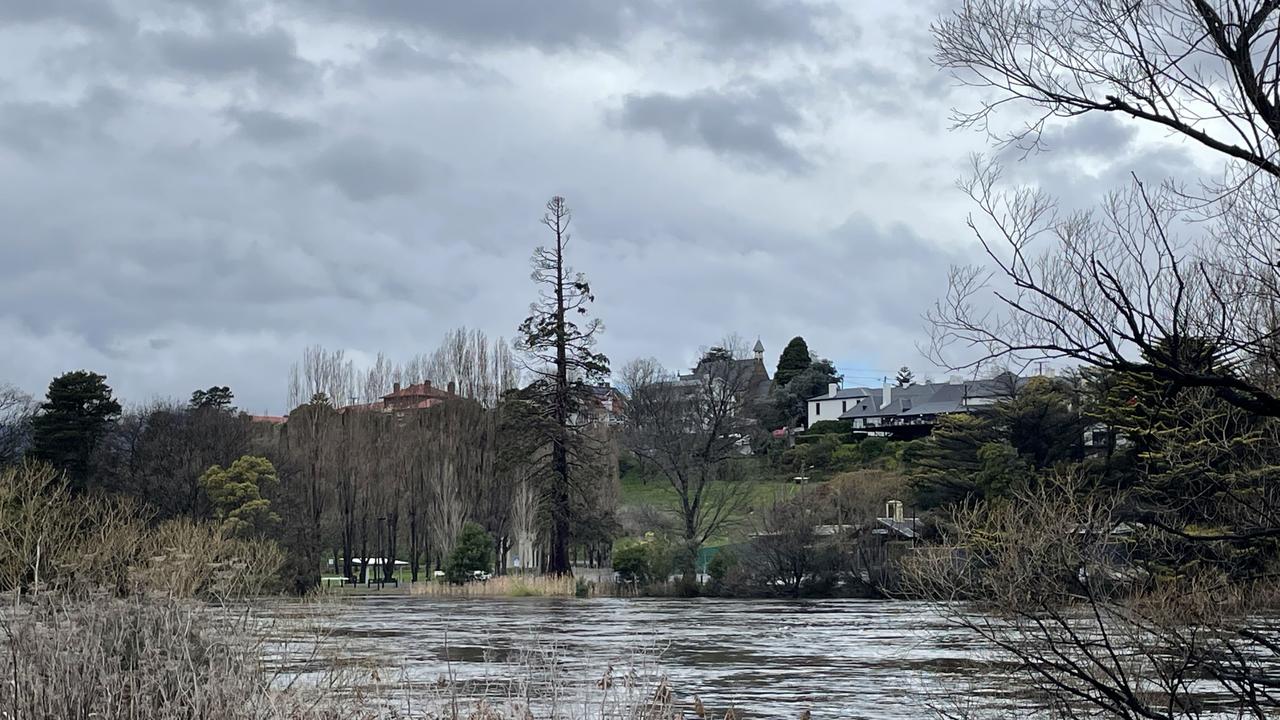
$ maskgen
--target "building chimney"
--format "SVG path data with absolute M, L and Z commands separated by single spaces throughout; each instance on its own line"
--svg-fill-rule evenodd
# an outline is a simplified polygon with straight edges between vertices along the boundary
M 447 385 L 447 390 L 449 394 L 455 394 L 456 385 L 454 381 L 450 380 Z
M 828 393 L 829 397 L 834 397 L 837 393 L 839 389 L 839 383 L 829 383 L 828 388 Z
M 883 409 L 889 406 L 892 402 L 892 394 L 893 386 L 888 383 L 884 383 L 882 391 L 882 402 L 880 408 Z
M 393 393 L 398 393 L 401 389 L 401 385 L 399 381 L 393 383 Z
M 431 390 L 432 386 L 432 382 L 429 380 L 425 380 L 423 384 L 424 385 L 424 389 L 428 391 Z

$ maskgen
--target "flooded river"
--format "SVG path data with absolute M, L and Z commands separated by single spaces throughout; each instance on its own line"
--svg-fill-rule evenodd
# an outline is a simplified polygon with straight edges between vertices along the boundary
M 998 701 L 1000 681 L 986 676 L 962 630 L 949 627 L 922 605 L 901 602 L 830 600 L 804 602 L 697 599 L 441 599 L 388 594 L 352 597 L 321 609 L 332 632 L 323 642 L 340 655 L 370 663 L 409 681 L 427 683 L 450 674 L 464 681 L 512 674 L 528 648 L 554 653 L 557 666 L 580 681 L 601 676 L 608 667 L 626 668 L 640 652 L 648 666 L 667 676 L 682 698 L 697 694 L 710 707 L 738 707 L 750 717 L 797 718 L 808 709 L 814 718 L 917 718 L 929 716 L 921 698 L 928 692 L 955 687 L 980 705 Z M 282 615 L 299 611 L 280 608 Z

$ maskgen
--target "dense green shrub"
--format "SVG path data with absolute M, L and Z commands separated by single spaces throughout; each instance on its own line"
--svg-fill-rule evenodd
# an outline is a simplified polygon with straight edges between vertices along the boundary
M 467 522 L 458 537 L 455 547 L 449 557 L 445 570 L 447 579 L 452 583 L 461 584 L 473 578 L 477 571 L 487 573 L 492 571 L 492 554 L 493 542 L 491 536 L 479 525 L 473 522 Z
M 813 423 L 808 429 L 806 434 L 811 435 L 842 434 L 846 434 L 852 432 L 853 428 L 852 423 L 846 420 L 824 420 Z
M 830 463 L 833 470 L 844 470 L 851 469 L 858 466 L 864 462 L 863 457 L 863 452 L 860 444 L 842 444 L 834 451 Z
M 634 542 L 621 545 L 613 552 L 613 567 L 615 571 L 624 582 L 647 583 L 651 576 L 649 544 Z
M 880 437 L 868 437 L 859 444 L 859 450 L 863 464 L 871 464 L 885 455 L 890 443 L 886 438 Z
M 718 595 L 724 593 L 726 585 L 726 580 L 735 567 L 739 564 L 737 556 L 730 551 L 722 548 L 717 551 L 708 561 L 706 571 L 709 578 L 709 585 L 708 590 L 711 594 Z

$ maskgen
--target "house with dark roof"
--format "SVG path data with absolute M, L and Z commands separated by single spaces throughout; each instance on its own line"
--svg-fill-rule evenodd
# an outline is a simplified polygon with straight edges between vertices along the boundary
M 854 430 L 871 434 L 904 438 L 920 437 L 928 434 L 939 417 L 949 414 L 972 412 L 1011 396 L 1026 383 L 1027 378 L 1005 373 L 991 379 L 965 381 L 956 377 L 945 383 L 927 383 L 898 386 L 840 388 L 834 384 L 829 386 L 828 393 L 807 400 L 807 427 L 823 420 L 847 420 Z

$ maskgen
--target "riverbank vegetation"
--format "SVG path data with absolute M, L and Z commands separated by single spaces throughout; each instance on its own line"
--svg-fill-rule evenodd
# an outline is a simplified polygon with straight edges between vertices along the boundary
M 1070 361 L 1081 367 L 1052 433 L 1043 414 L 1014 414 L 995 427 L 1018 439 L 1014 452 L 989 442 L 990 428 L 957 419 L 935 431 L 935 466 L 963 459 L 964 472 L 925 472 L 916 489 L 940 508 L 937 544 L 908 562 L 914 588 L 1016 665 L 1047 711 L 1063 717 L 1188 718 L 1211 716 L 1268 718 L 1280 711 L 1274 680 L 1280 667 L 1280 627 L 1275 622 L 1280 529 L 1276 492 L 1280 458 L 1280 242 L 1276 224 L 1280 131 L 1273 99 L 1280 83 L 1271 55 L 1280 17 L 1273 3 L 1156 2 L 1122 6 L 1055 0 L 1017 4 L 971 0 L 933 25 L 938 63 L 987 94 L 980 106 L 956 112 L 961 125 L 985 129 L 1033 152 L 1057 123 L 1082 116 L 1107 117 L 1174 135 L 1203 156 L 1180 180 L 1134 176 L 1090 213 L 1064 207 L 1043 187 L 1011 187 L 995 160 L 979 158 L 962 186 L 977 210 L 968 225 L 987 254 L 986 265 L 953 269 L 949 291 L 931 314 L 933 355 L 945 365 Z
M 261 598 L 275 589 L 285 557 L 272 539 L 241 539 L 224 522 L 177 519 L 151 524 L 139 505 L 77 494 L 62 475 L 44 465 L 28 464 L 0 470 L 0 591 L 7 600 L 0 607 L 1 716 L 19 718 L 101 717 L 170 720 L 193 717 L 268 720 L 399 717 L 524 720 L 532 708 L 537 717 L 590 720 L 646 720 L 664 717 L 696 700 L 678 695 L 651 663 L 582 678 L 563 671 L 552 654 L 537 648 L 503 660 L 501 681 L 481 684 L 449 677 L 411 681 L 396 675 L 395 666 L 354 664 L 340 655 L 324 654 L 315 634 L 327 632 L 327 614 L 341 609 L 308 603 L 281 619 L 265 613 Z M 550 575 L 524 580 L 533 595 L 574 594 L 574 578 Z M 444 583 L 441 588 L 477 587 Z

